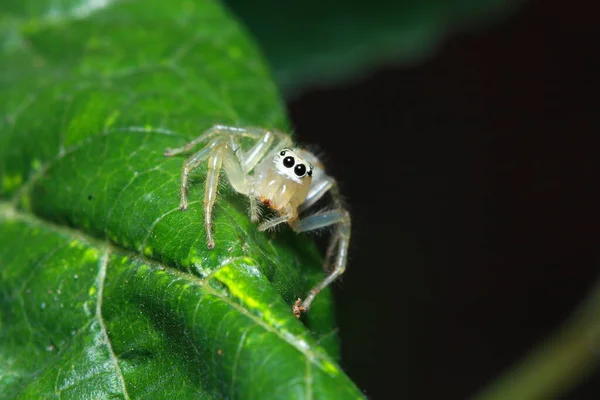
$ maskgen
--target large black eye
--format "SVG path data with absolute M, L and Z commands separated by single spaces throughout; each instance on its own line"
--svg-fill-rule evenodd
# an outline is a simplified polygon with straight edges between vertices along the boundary
M 294 169 L 294 173 L 298 176 L 303 177 L 306 172 L 306 166 L 303 164 L 298 164 Z
M 288 168 L 290 168 L 294 166 L 295 161 L 293 157 L 289 156 L 283 159 L 283 165 Z

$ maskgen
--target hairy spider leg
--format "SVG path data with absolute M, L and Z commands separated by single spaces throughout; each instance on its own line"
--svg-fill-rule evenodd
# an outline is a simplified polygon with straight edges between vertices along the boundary
M 201 150 L 190 157 L 184 164 L 182 169 L 180 189 L 180 204 L 179 209 L 183 210 L 187 209 L 188 205 L 187 198 L 187 193 L 189 177 L 190 172 L 194 169 L 209 157 L 212 145 Z
M 207 239 L 207 247 L 210 249 L 214 248 L 214 239 L 212 231 L 212 216 L 214 204 L 216 200 L 218 185 L 220 171 L 223 163 L 223 159 L 229 149 L 231 155 L 233 152 L 227 141 L 222 141 L 213 147 L 213 149 L 208 160 L 208 168 L 205 186 L 204 207 L 204 216 L 205 228 Z M 236 164 L 231 161 L 232 166 Z
M 305 200 L 298 208 L 298 210 L 300 213 L 306 210 L 313 205 L 329 191 L 334 186 L 335 182 L 333 178 L 325 175 L 319 179 L 313 179 L 309 191 Z
M 330 193 L 334 203 L 334 208 L 337 209 L 345 210 L 345 206 L 337 184 L 335 180 L 330 188 Z M 327 250 L 324 261 L 323 268 L 327 273 L 331 264 L 330 262 L 335 250 L 335 245 L 336 241 L 335 240 L 340 237 L 334 235 Z
M 272 228 L 282 223 L 288 222 L 296 218 L 297 218 L 297 212 L 292 206 L 286 205 L 284 214 L 266 221 L 259 225 L 258 228 L 259 231 L 264 231 Z
M 299 152 L 305 160 L 311 163 L 314 167 L 311 184 L 306 199 L 298 208 L 298 212 L 301 213 L 305 211 L 313 205 L 320 199 L 330 190 L 334 187 L 336 183 L 334 179 L 325 173 L 323 165 L 316 155 L 306 150 L 299 150 Z
M 333 237 L 330 241 L 327 253 L 332 254 L 337 245 L 337 251 L 336 258 L 330 273 L 326 278 L 311 289 L 308 295 L 295 312 L 298 317 L 301 311 L 308 311 L 312 302 L 317 294 L 339 277 L 345 271 L 347 259 L 351 230 L 351 221 L 349 213 L 343 209 L 334 209 L 306 217 L 291 227 L 297 232 L 304 232 L 322 228 L 333 225 L 337 225 Z
M 278 139 L 277 148 L 283 148 L 289 146 L 292 142 L 290 137 L 279 132 L 268 131 L 264 130 L 258 130 L 262 131 L 262 135 L 256 144 L 247 151 L 242 153 L 238 156 L 240 159 L 244 173 L 247 173 L 252 171 L 271 149 L 275 139 Z
M 315 168 L 315 172 L 311 186 L 305 202 L 300 205 L 299 211 L 303 212 L 313 205 L 329 191 L 334 205 L 334 209 L 317 213 L 304 218 L 291 226 L 297 232 L 303 232 L 322 228 L 333 225 L 338 225 L 334 232 L 327 249 L 323 266 L 325 271 L 331 273 L 321 282 L 312 288 L 304 302 L 298 302 L 294 309 L 294 313 L 298 318 L 302 311 L 307 311 L 317 294 L 337 278 L 345 271 L 351 231 L 351 221 L 349 213 L 345 210 L 339 189 L 335 180 L 324 173 L 322 168 Z M 310 152 L 307 156 L 312 158 L 311 162 L 320 167 L 322 163 Z M 332 269 L 330 262 L 337 248 L 337 255 Z
M 221 125 L 214 125 L 199 136 L 181 147 L 177 148 L 168 148 L 164 150 L 164 156 L 174 156 L 191 150 L 198 144 L 207 141 L 214 136 L 226 134 L 251 137 L 255 137 L 262 136 L 266 130 L 259 128 L 243 128 Z

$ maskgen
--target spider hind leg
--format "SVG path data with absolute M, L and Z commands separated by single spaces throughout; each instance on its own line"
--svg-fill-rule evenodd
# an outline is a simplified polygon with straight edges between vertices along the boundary
M 316 296 L 320 292 L 343 274 L 346 268 L 351 229 L 351 220 L 348 211 L 342 208 L 339 208 L 312 215 L 298 221 L 292 228 L 297 232 L 302 232 L 314 230 L 330 226 L 336 225 L 334 232 L 328 247 L 326 259 L 325 269 L 330 271 L 328 275 L 320 282 L 312 288 L 306 298 L 301 303 L 297 301 L 294 306 L 294 313 L 298 318 L 300 313 L 308 310 Z M 333 257 L 333 263 L 329 266 L 329 260 Z

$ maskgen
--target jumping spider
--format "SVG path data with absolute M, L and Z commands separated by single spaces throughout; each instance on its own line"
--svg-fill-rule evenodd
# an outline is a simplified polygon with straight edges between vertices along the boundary
M 351 226 L 349 213 L 344 208 L 334 179 L 326 174 L 321 163 L 315 155 L 304 149 L 293 147 L 290 137 L 280 132 L 257 128 L 245 128 L 216 125 L 181 148 L 165 149 L 164 156 L 171 156 L 190 151 L 199 143 L 208 143 L 183 163 L 180 191 L 181 198 L 180 209 L 184 210 L 188 207 L 187 196 L 188 181 L 190 172 L 207 159 L 208 163 L 204 200 L 204 217 L 208 248 L 213 249 L 215 244 L 212 231 L 213 208 L 216 198 L 220 170 L 222 166 L 233 189 L 249 198 L 251 220 L 256 223 L 259 218 L 259 202 L 276 212 L 278 216 L 263 222 L 258 226 L 259 231 L 264 231 L 282 223 L 288 223 L 295 232 L 304 232 L 335 225 L 335 229 L 326 254 L 325 269 L 331 271 L 327 277 L 311 289 L 304 301 L 299 300 L 294 304 L 293 311 L 296 317 L 308 310 L 316 295 L 345 271 Z M 329 191 L 333 202 L 331 209 L 304 216 L 300 216 Z M 248 138 L 256 143 L 245 151 L 240 147 L 241 138 Z M 335 259 L 330 267 L 329 262 L 336 250 Z

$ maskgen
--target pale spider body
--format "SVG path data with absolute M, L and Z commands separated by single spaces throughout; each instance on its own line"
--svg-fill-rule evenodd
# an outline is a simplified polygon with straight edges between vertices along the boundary
M 288 223 L 295 221 L 298 216 L 298 207 L 306 200 L 312 180 L 313 166 L 299 156 L 301 150 L 295 149 L 282 149 L 275 152 L 271 157 L 267 156 L 256 168 L 251 180 L 251 190 L 247 195 L 256 197 L 262 203 L 283 216 L 288 214 L 292 216 Z
M 262 222 L 258 228 L 261 232 L 287 222 L 295 232 L 304 232 L 331 226 L 335 227 L 327 252 L 325 268 L 331 273 L 311 290 L 304 301 L 298 300 L 294 305 L 293 312 L 298 318 L 300 313 L 308 310 L 316 295 L 345 271 L 350 234 L 350 215 L 344 208 L 334 179 L 326 174 L 322 164 L 316 156 L 305 149 L 288 147 L 292 144 L 290 137 L 282 133 L 258 128 L 244 128 L 216 125 L 194 140 L 180 148 L 165 150 L 165 155 L 170 156 L 189 151 L 200 143 L 207 143 L 204 147 L 187 159 L 183 166 L 180 193 L 180 209 L 184 211 L 188 207 L 187 192 L 190 172 L 207 160 L 208 167 L 204 197 L 204 211 L 207 246 L 211 250 L 215 245 L 212 229 L 212 215 L 217 192 L 220 170 L 224 169 L 230 184 L 236 192 L 247 196 L 250 201 L 250 218 L 255 222 L 259 220 L 259 202 L 278 213 L 275 217 Z M 308 209 L 327 193 L 331 193 L 332 207 L 304 217 Z M 247 150 L 241 149 L 241 138 L 249 138 L 256 143 Z

